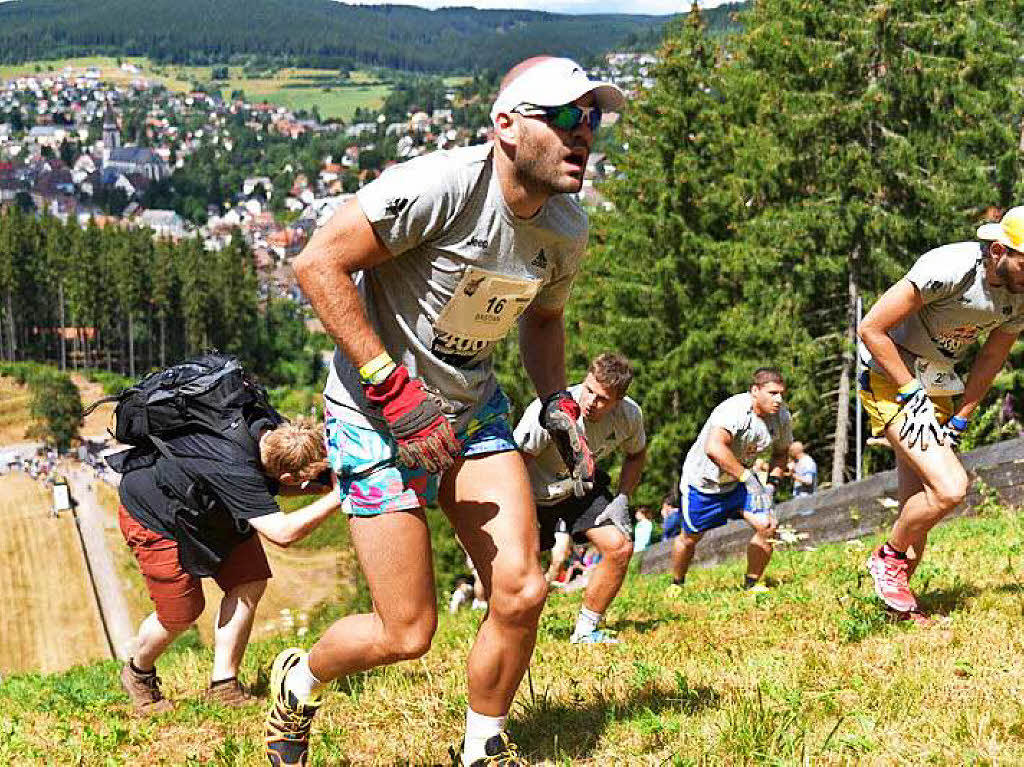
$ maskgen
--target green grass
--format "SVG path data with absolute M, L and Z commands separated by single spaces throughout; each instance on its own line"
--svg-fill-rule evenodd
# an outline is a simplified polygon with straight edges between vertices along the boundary
M 863 564 L 870 542 L 779 552 L 768 571 L 773 591 L 755 596 L 741 591 L 742 563 L 693 571 L 682 594 L 667 596 L 668 577 L 631 577 L 609 612 L 608 623 L 625 643 L 612 647 L 568 645 L 566 638 L 579 607 L 579 595 L 553 595 L 545 609 L 529 677 L 522 684 L 510 718 L 510 730 L 533 763 L 567 765 L 1007 765 L 1024 763 L 1024 704 L 1019 697 L 1024 630 L 1024 526 L 1015 513 L 992 506 L 984 515 L 937 528 L 915 582 L 922 606 L 940 618 L 931 628 L 891 621 L 871 599 Z M 18 675 L 0 684 L 0 761 L 21 764 L 260 764 L 262 706 L 240 711 L 204 705 L 196 698 L 210 666 L 210 652 L 192 640 L 176 645 L 159 666 L 169 695 L 183 701 L 176 712 L 155 720 L 134 720 L 116 683 L 114 663 L 96 664 L 53 676 Z M 466 612 L 454 617 L 443 615 L 433 649 L 423 658 L 336 682 L 314 726 L 312 765 L 443 764 L 447 746 L 460 736 L 465 704 L 464 663 L 481 614 Z M 246 657 L 242 677 L 262 685 L 275 652 L 293 643 L 307 645 L 342 609 L 329 606 L 314 620 L 310 635 L 253 643 Z
M 315 106 L 323 118 L 341 118 L 349 122 L 357 108 L 367 108 L 372 109 L 381 107 L 390 91 L 390 86 L 376 85 L 350 85 L 342 87 L 336 86 L 326 89 L 320 86 L 306 87 L 289 86 L 259 94 L 258 100 L 286 107 L 294 111 L 302 110 L 311 111 Z M 255 91 L 242 85 L 249 100 L 255 100 Z M 225 90 L 225 95 L 229 95 L 231 90 Z

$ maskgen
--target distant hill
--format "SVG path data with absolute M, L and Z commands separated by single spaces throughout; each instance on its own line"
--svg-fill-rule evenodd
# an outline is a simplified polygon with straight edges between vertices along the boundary
M 38 59 L 90 54 L 141 55 L 180 64 L 222 63 L 239 56 L 289 57 L 296 66 L 375 66 L 425 72 L 466 72 L 487 69 L 502 70 L 525 57 L 540 53 L 558 53 L 585 61 L 615 48 L 633 46 L 654 47 L 667 17 L 628 15 L 565 15 L 540 12 L 454 8 L 432 11 L 410 6 L 354 6 L 328 0 L 95 0 L 15 0 L 0 4 L 0 63 L 17 63 Z M 743 3 L 705 11 L 709 26 L 720 29 L 730 24 L 728 15 Z

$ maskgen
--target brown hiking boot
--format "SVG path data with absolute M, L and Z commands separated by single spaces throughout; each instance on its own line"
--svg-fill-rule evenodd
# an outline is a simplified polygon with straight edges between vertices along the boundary
M 204 703 L 212 703 L 232 707 L 240 707 L 252 704 L 258 701 L 257 697 L 249 692 L 236 678 L 232 678 L 211 684 L 203 694 Z
M 130 664 L 125 664 L 122 668 L 120 675 L 120 682 L 130 699 L 135 713 L 139 715 L 153 715 L 167 712 L 173 709 L 173 703 L 164 697 L 160 688 L 161 681 L 154 671 L 148 674 L 140 674 L 133 670 Z

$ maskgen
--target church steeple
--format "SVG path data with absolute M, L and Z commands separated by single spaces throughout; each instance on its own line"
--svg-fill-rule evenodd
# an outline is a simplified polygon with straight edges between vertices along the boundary
M 119 129 L 116 118 L 110 104 L 108 103 L 104 112 L 103 119 L 103 139 L 104 156 L 108 158 L 111 150 L 121 147 L 121 138 Z

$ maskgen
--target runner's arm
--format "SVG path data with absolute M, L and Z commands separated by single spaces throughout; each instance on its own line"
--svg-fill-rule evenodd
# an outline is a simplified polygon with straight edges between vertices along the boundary
M 965 419 L 969 418 L 989 389 L 994 378 L 1004 364 L 1019 335 L 997 329 L 991 331 L 972 367 L 965 385 L 965 390 L 958 409 L 955 415 Z
M 542 399 L 555 392 L 565 389 L 567 380 L 565 365 L 565 338 L 563 309 L 545 309 L 531 305 L 524 313 L 519 321 L 519 337 L 520 355 L 527 372 L 536 389 L 538 395 Z
M 705 451 L 706 455 L 721 469 L 739 479 L 746 469 L 737 459 L 730 448 L 734 436 L 725 428 L 713 425 L 708 436 Z
M 924 302 L 919 290 L 909 279 L 902 279 L 883 294 L 861 321 L 857 329 L 858 335 L 874 359 L 886 374 L 899 388 L 912 381 L 913 377 L 900 356 L 897 346 L 888 335 L 888 331 L 907 317 L 921 309 Z
M 647 454 L 646 447 L 638 453 L 627 455 L 624 460 L 620 473 L 617 493 L 630 496 L 639 484 L 642 473 L 645 465 Z
M 292 264 L 298 283 L 328 332 L 346 357 L 358 367 L 375 358 L 386 350 L 370 324 L 353 280 L 353 274 L 391 259 L 392 255 L 374 230 L 356 199 L 352 199 L 338 210 L 325 225 L 316 231 L 310 241 Z
M 268 540 L 282 547 L 287 547 L 291 544 L 307 536 L 341 506 L 341 499 L 338 491 L 333 491 L 326 494 L 317 500 L 291 513 L 279 512 L 249 519 L 249 523 Z

